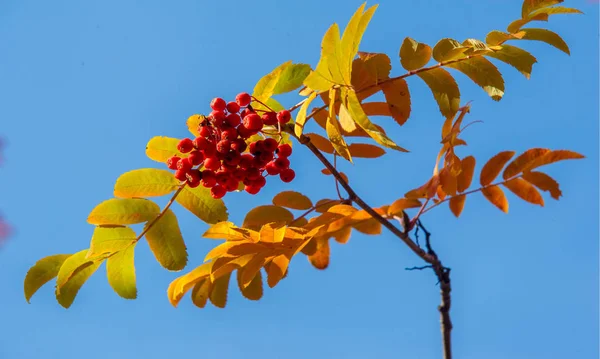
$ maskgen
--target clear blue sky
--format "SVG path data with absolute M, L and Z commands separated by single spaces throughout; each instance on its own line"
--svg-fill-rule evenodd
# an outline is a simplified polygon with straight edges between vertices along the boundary
M 212 96 L 232 97 L 239 91 L 250 91 L 258 78 L 287 59 L 316 65 L 321 37 L 332 21 L 344 25 L 362 0 L 340 1 L 223 0 L 219 1 L 8 1 L 0 3 L 0 135 L 9 140 L 0 174 L 0 208 L 17 232 L 0 251 L 0 358 L 170 358 L 195 356 L 229 358 L 439 358 L 438 290 L 431 272 L 405 272 L 404 267 L 422 264 L 400 241 L 385 232 L 380 238 L 355 235 L 347 245 L 332 245 L 332 266 L 324 272 L 313 269 L 302 255 L 292 261 L 289 277 L 255 303 L 242 298 L 233 285 L 227 309 L 196 309 L 186 297 L 177 310 L 168 304 L 165 288 L 178 274 L 161 270 L 144 243 L 136 253 L 139 299 L 127 302 L 113 293 L 100 269 L 84 287 L 70 310 L 62 309 L 53 298 L 53 283 L 42 288 L 28 306 L 22 294 L 22 282 L 27 269 L 39 258 L 56 253 L 71 253 L 87 247 L 93 228 L 84 221 L 95 204 L 111 197 L 114 180 L 126 170 L 158 165 L 144 157 L 145 142 L 154 135 L 186 136 L 185 118 L 194 113 L 205 112 Z M 572 48 L 571 58 L 545 44 L 523 43 L 539 60 L 529 81 L 510 67 L 501 65 L 507 84 L 506 97 L 498 104 L 458 73 L 464 101 L 474 100 L 470 120 L 485 121 L 469 128 L 464 137 L 481 164 L 495 153 L 509 149 L 521 151 L 531 147 L 569 148 L 585 154 L 588 159 L 556 164 L 547 170 L 560 181 L 565 196 L 558 202 L 546 197 L 546 208 L 533 207 L 510 195 L 510 215 L 504 215 L 477 195 L 469 199 L 461 220 L 457 220 L 443 207 L 424 217 L 443 262 L 452 267 L 454 338 L 456 359 L 544 358 L 598 358 L 598 5 L 584 0 L 566 2 L 583 10 L 587 15 L 553 17 L 548 26 L 562 34 Z M 396 55 L 405 35 L 433 45 L 440 37 L 483 38 L 489 30 L 502 29 L 520 14 L 520 1 L 489 0 L 417 1 L 382 0 L 360 49 L 392 55 L 395 75 L 402 73 Z M 430 174 L 439 143 L 440 117 L 430 93 L 419 79 L 410 79 L 414 115 L 402 129 L 390 131 L 399 144 L 413 151 L 409 154 L 392 154 L 371 162 L 357 160 L 355 168 L 344 168 L 359 193 L 372 205 L 383 205 L 422 183 Z M 298 150 L 293 158 L 299 176 L 292 186 L 316 199 L 334 196 L 332 182 L 318 173 L 321 167 L 307 152 Z M 206 226 L 178 207 L 181 225 L 191 256 L 190 269 L 197 265 L 215 242 L 200 237 Z M 226 198 L 232 220 L 240 222 L 247 209 L 269 201 L 276 192 L 293 187 L 275 182 L 259 197 L 237 194 Z

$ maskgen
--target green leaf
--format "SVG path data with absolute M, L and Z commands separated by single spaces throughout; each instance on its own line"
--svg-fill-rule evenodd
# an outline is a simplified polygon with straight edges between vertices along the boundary
M 504 81 L 501 74 L 495 66 L 488 60 L 482 57 L 474 57 L 469 59 L 446 65 L 465 74 L 473 81 L 484 89 L 494 100 L 499 101 L 502 97 L 504 93 Z
M 366 3 L 363 3 L 353 15 L 345 29 L 341 39 L 341 43 L 340 66 L 347 84 L 350 84 L 350 73 L 352 65 L 352 62 L 358 52 L 360 43 L 364 33 L 378 5 L 375 5 L 364 11 Z
M 151 139 L 148 143 L 146 147 L 146 153 L 147 157 L 153 160 L 158 162 L 165 163 L 170 157 L 174 156 L 178 156 L 184 158 L 188 156 L 188 154 L 183 154 L 177 150 L 177 146 L 181 139 L 160 136 L 156 136 Z
M 288 223 L 294 220 L 294 215 L 288 210 L 282 207 L 273 205 L 262 205 L 264 206 L 259 206 L 249 211 L 245 217 L 242 227 L 254 230 L 259 231 L 262 226 L 268 223 L 282 222 Z
M 570 51 L 568 46 L 566 42 L 557 34 L 549 30 L 544 29 L 530 28 L 521 30 L 525 33 L 522 39 L 527 40 L 541 41 L 553 46 L 569 55 L 570 55 Z
M 450 73 L 444 69 L 440 68 L 436 68 L 428 71 L 421 72 L 417 74 L 428 86 L 431 90 L 436 101 L 443 116 L 448 117 L 454 116 L 460 106 L 460 93 L 458 85 Z
M 103 260 L 95 261 L 91 261 L 86 258 L 88 250 L 87 249 L 76 253 L 66 259 L 60 269 L 57 276 L 56 297 L 59 304 L 66 308 L 69 308 L 73 302 L 79 290 L 87 280 L 99 267 Z
M 166 170 L 154 169 L 138 169 L 123 174 L 117 179 L 114 190 L 115 197 L 125 198 L 162 196 L 170 193 L 178 188 L 179 182 L 174 177 L 172 173 Z
M 408 152 L 407 150 L 395 144 L 386 134 L 382 132 L 369 120 L 362 107 L 354 91 L 348 90 L 346 94 L 347 107 L 349 112 L 356 123 L 372 138 L 378 143 L 389 148 L 404 152 Z
M 294 90 L 300 87 L 310 72 L 312 68 L 307 64 L 291 64 L 290 60 L 290 65 L 285 67 L 281 73 L 277 82 L 273 90 L 273 94 L 276 95 L 286 93 Z
M 468 48 L 463 46 L 461 43 L 453 39 L 448 38 L 444 38 L 435 45 L 433 49 L 433 58 L 438 62 L 442 62 L 449 61 L 465 57 L 464 52 L 468 50 Z
M 158 262 L 165 268 L 172 271 L 178 271 L 183 269 L 187 265 L 188 256 L 185 243 L 181 234 L 177 219 L 174 213 L 170 209 L 165 212 L 163 216 L 152 225 L 148 230 L 145 235 L 150 248 Z M 149 228 L 147 224 L 145 228 Z
M 314 91 L 304 102 L 300 108 L 297 115 L 294 127 L 294 131 L 296 136 L 300 137 L 303 131 L 306 122 L 307 112 L 308 108 L 317 95 Z
M 65 260 L 71 256 L 71 254 L 58 254 L 43 258 L 36 262 L 28 271 L 24 281 L 24 291 L 27 302 L 29 303 L 32 296 L 45 284 L 57 276 L 60 268 L 63 264 Z
M 124 225 L 142 223 L 150 220 L 154 218 L 160 213 L 160 209 L 158 205 L 150 200 L 136 198 L 134 199 L 110 199 L 101 203 L 93 209 L 87 219 L 88 223 L 96 225 Z
M 332 85 L 339 84 L 350 84 L 346 83 L 339 64 L 341 53 L 341 45 L 339 28 L 337 24 L 333 24 L 324 35 L 321 46 L 321 57 L 317 66 L 307 77 L 303 84 L 314 91 L 324 91 L 329 89 Z M 351 72 L 348 69 L 348 74 Z
M 219 222 L 228 220 L 228 214 L 227 209 L 224 203 L 221 199 L 213 199 L 210 193 L 210 189 L 200 186 L 193 188 L 186 186 L 179 194 L 176 198 L 176 201 L 206 223 L 213 224 Z
M 89 250 L 87 254 L 87 258 L 91 258 L 105 254 L 115 253 L 122 250 L 135 243 L 137 236 L 133 229 L 126 227 L 96 227 L 93 234 Z
M 420 43 L 409 37 L 406 37 L 404 40 L 399 53 L 401 65 L 402 65 L 404 69 L 410 71 L 422 68 L 430 61 L 432 55 L 432 51 L 431 47 L 424 43 Z
M 409 89 L 407 83 L 404 79 L 399 79 L 397 80 L 387 82 L 381 85 L 388 106 L 392 116 L 399 125 L 403 125 L 409 118 L 411 110 L 411 105 Z
M 136 278 L 134 263 L 134 257 L 135 245 L 132 245 L 110 257 L 107 260 L 106 266 L 108 282 L 115 292 L 120 296 L 126 299 L 134 299 L 137 297 Z
M 533 65 L 537 62 L 536 58 L 528 52 L 520 48 L 514 46 L 508 45 L 502 45 L 502 48 L 500 50 L 489 53 L 486 56 L 492 57 L 504 62 L 514 67 L 520 72 L 529 80 L 531 73 Z
M 335 150 L 340 156 L 349 161 L 352 162 L 350 154 L 348 150 L 348 146 L 341 133 L 340 125 L 336 117 L 335 108 L 336 88 L 331 88 L 329 92 L 329 115 L 326 124 L 326 132 L 329 139 Z

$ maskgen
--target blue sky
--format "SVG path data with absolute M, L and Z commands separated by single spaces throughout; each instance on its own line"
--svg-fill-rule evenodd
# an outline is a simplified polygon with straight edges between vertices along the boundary
M 431 272 L 406 272 L 404 267 L 422 264 L 401 242 L 387 233 L 377 237 L 354 235 L 347 245 L 332 244 L 332 265 L 325 271 L 314 270 L 303 255 L 292 260 L 289 277 L 255 303 L 242 298 L 233 285 L 227 309 L 196 309 L 186 297 L 176 310 L 167 303 L 166 287 L 178 274 L 161 270 L 144 243 L 136 252 L 139 298 L 133 302 L 120 299 L 109 287 L 102 269 L 87 282 L 69 311 L 55 303 L 52 285 L 46 285 L 27 305 L 22 294 L 22 281 L 28 268 L 39 258 L 56 253 L 71 253 L 87 247 L 93 228 L 84 221 L 95 204 L 111 197 L 115 178 L 129 169 L 159 166 L 144 157 L 145 142 L 155 135 L 186 137 L 185 119 L 193 113 L 206 112 L 212 96 L 234 97 L 239 91 L 250 91 L 257 79 L 288 59 L 316 65 L 321 37 L 332 21 L 344 25 L 361 1 L 187 1 L 6 1 L 0 3 L 0 136 L 7 138 L 6 160 L 0 171 L 0 210 L 17 231 L 0 252 L 0 285 L 3 293 L 0 308 L 0 358 L 156 358 L 194 356 L 233 358 L 393 358 L 440 358 L 437 287 Z M 598 4 L 572 0 L 565 5 L 581 8 L 586 16 L 555 16 L 547 26 L 563 35 L 573 51 L 571 58 L 546 44 L 523 43 L 539 60 L 529 81 L 511 67 L 500 65 L 507 83 L 505 99 L 496 104 L 462 74 L 456 74 L 465 101 L 474 101 L 469 120 L 484 120 L 465 132 L 469 152 L 478 158 L 478 168 L 496 152 L 541 147 L 576 150 L 588 159 L 556 164 L 546 170 L 560 182 L 564 196 L 558 203 L 546 196 L 546 208 L 534 207 L 509 194 L 510 215 L 504 215 L 478 195 L 469 198 L 461 220 L 456 220 L 445 206 L 424 216 L 438 253 L 452 270 L 453 290 L 454 351 L 457 358 L 597 358 L 598 348 Z M 439 38 L 484 38 L 488 30 L 501 29 L 520 15 L 520 1 L 485 0 L 419 1 L 382 0 L 360 47 L 363 51 L 388 53 L 393 59 L 393 74 L 403 73 L 396 55 L 405 35 L 433 45 Z M 442 119 L 425 85 L 411 77 L 413 115 L 404 128 L 389 130 L 396 141 L 413 152 L 343 166 L 358 193 L 373 206 L 387 204 L 427 180 L 438 149 Z M 316 200 L 336 195 L 330 179 L 319 174 L 320 164 L 305 151 L 298 149 L 292 159 L 298 175 L 292 186 L 274 182 L 257 197 L 239 194 L 225 197 L 233 220 L 239 223 L 248 209 L 267 202 L 279 191 L 294 188 Z M 206 226 L 182 209 L 176 209 L 191 256 L 192 269 L 216 242 L 200 238 Z

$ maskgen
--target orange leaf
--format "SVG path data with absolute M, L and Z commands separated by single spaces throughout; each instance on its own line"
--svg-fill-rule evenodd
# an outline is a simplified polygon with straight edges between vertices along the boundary
M 313 238 L 302 248 L 301 252 L 306 255 L 309 256 L 310 256 L 316 253 L 317 249 L 317 243 L 318 239 L 317 238 Z
M 502 169 L 509 160 L 514 156 L 515 152 L 513 151 L 504 151 L 497 154 L 488 161 L 483 167 L 481 171 L 480 178 L 480 184 L 483 186 L 487 186 L 498 176 Z
M 393 202 L 388 209 L 388 210 L 387 214 L 390 216 L 394 216 L 402 213 L 405 209 L 410 208 L 417 208 L 421 206 L 422 205 L 420 201 L 416 199 L 401 198 Z
M 227 296 L 230 278 L 231 273 L 227 273 L 226 275 L 220 277 L 213 283 L 213 287 L 209 297 L 211 303 L 217 307 L 222 308 L 226 307 Z
M 562 195 L 559 185 L 553 178 L 546 174 L 541 172 L 531 172 L 527 171 L 523 174 L 523 178 L 541 190 L 550 192 L 552 198 L 558 200 Z
M 524 152 L 520 155 L 508 165 L 504 171 L 503 176 L 505 180 L 517 175 L 526 169 L 535 160 L 545 155 L 551 151 L 549 149 L 539 148 L 534 148 Z
M 272 203 L 277 206 L 285 207 L 293 209 L 302 210 L 306 210 L 312 207 L 312 203 L 310 199 L 306 196 L 298 192 L 292 191 L 284 191 L 279 193 L 273 198 Z
M 469 156 L 462 159 L 461 164 L 461 171 L 457 179 L 457 189 L 459 192 L 463 192 L 468 189 L 471 184 L 474 172 L 476 161 L 473 156 Z
M 440 184 L 444 192 L 449 195 L 452 196 L 456 195 L 457 187 L 457 178 L 453 175 L 448 167 L 444 167 L 440 173 Z
M 338 200 L 326 199 L 320 199 L 315 205 L 316 211 L 319 213 L 323 213 L 327 212 L 330 208 L 340 203 L 342 201 Z
M 248 299 L 253 300 L 258 300 L 262 297 L 263 293 L 262 280 L 262 275 L 260 271 L 258 271 L 248 285 L 244 287 L 242 281 L 242 271 L 238 270 L 237 274 L 237 278 L 238 286 L 243 296 Z
M 449 205 L 450 209 L 454 215 L 458 218 L 463 210 L 467 196 L 465 195 L 459 195 L 452 197 L 449 201 Z
M 212 283 L 209 278 L 206 278 L 195 284 L 192 291 L 191 298 L 193 303 L 200 308 L 204 308 L 206 304 L 211 292 L 213 287 Z
M 284 255 L 279 255 L 272 260 L 269 265 L 265 267 L 268 277 L 267 281 L 268 285 L 272 288 L 279 283 L 279 282 L 284 276 L 287 271 L 291 259 Z
M 544 202 L 542 196 L 534 186 L 528 182 L 520 178 L 515 178 L 504 183 L 505 188 L 506 187 L 515 194 L 519 197 L 528 202 L 542 206 L 544 206 Z
M 288 210 L 282 207 L 273 205 L 262 205 L 264 206 L 259 206 L 249 211 L 244 219 L 243 227 L 258 231 L 259 231 L 262 226 L 268 223 L 281 222 L 289 223 L 294 219 L 294 215 Z
M 508 213 L 508 209 L 509 207 L 508 202 L 504 193 L 501 188 L 496 185 L 492 186 L 486 187 L 481 190 L 481 191 L 485 198 L 501 210 L 506 213 Z
M 305 134 L 312 141 L 310 142 L 321 151 L 326 153 L 333 154 L 334 150 L 334 148 L 330 141 L 325 138 L 322 136 L 315 133 L 309 133 Z
M 585 157 L 577 152 L 566 150 L 552 150 L 551 152 L 547 153 L 543 156 L 538 158 L 528 165 L 524 171 L 534 169 L 541 166 L 553 163 L 564 160 L 575 159 L 581 159 Z
M 366 115 L 369 116 L 392 116 L 392 113 L 387 103 L 383 102 L 370 102 L 368 103 L 363 103 L 361 104 Z
M 354 143 L 349 145 L 349 150 L 352 157 L 369 158 L 375 158 L 383 156 L 387 152 L 380 147 L 374 145 L 368 144 L 358 143 Z
M 338 243 L 345 244 L 349 241 L 351 234 L 352 228 L 350 227 L 345 227 L 331 234 L 333 237 Z
M 404 197 L 411 199 L 427 198 L 431 198 L 435 196 L 439 185 L 439 175 L 434 175 L 429 181 L 420 187 L 412 190 L 406 193 Z
M 326 269 L 329 264 L 330 250 L 328 237 L 327 239 L 322 237 L 317 239 L 316 244 L 317 249 L 316 249 L 315 253 L 309 256 L 309 260 L 312 265 L 316 268 L 322 270 Z
M 399 125 L 403 125 L 408 119 L 410 115 L 411 109 L 410 95 L 407 82 L 403 79 L 383 83 L 381 86 L 392 116 Z

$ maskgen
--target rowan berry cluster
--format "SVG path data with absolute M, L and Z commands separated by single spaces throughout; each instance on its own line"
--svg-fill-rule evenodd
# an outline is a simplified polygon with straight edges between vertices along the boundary
M 186 138 L 180 141 L 177 148 L 181 154 L 190 154 L 186 157 L 173 156 L 167 160 L 167 167 L 176 171 L 174 175 L 176 179 L 187 182 L 188 186 L 194 188 L 200 185 L 211 189 L 212 198 L 222 198 L 226 193 L 237 190 L 242 182 L 245 192 L 256 195 L 265 185 L 267 176 L 278 175 L 283 182 L 291 182 L 295 176 L 295 172 L 289 168 L 292 149 L 289 144 L 281 144 L 273 138 L 269 137 L 249 143 L 246 142 L 250 137 L 262 131 L 264 126 L 276 126 L 285 124 L 291 120 L 290 111 L 284 110 L 277 113 L 264 111 L 260 114 L 251 107 L 252 97 L 246 93 L 239 93 L 234 101 L 226 103 L 222 98 L 214 98 L 210 104 L 212 111 L 198 127 L 199 136 L 194 139 Z

